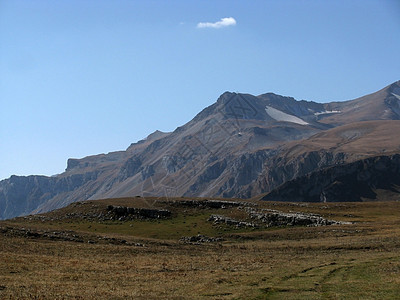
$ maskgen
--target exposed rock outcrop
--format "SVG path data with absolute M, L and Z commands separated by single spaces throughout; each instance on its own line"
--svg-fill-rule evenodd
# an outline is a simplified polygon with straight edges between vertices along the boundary
M 296 212 L 292 213 L 287 213 L 274 210 L 265 210 L 261 211 L 250 209 L 249 214 L 254 221 L 260 222 L 268 227 L 296 226 L 320 226 L 335 225 L 350 224 L 352 223 L 325 219 L 319 215 L 313 214 L 309 214 Z
M 138 219 L 138 218 L 143 219 L 158 219 L 169 218 L 171 215 L 171 211 L 164 209 L 152 209 L 138 208 L 119 206 L 113 206 L 111 205 L 107 207 L 108 212 L 108 217 L 115 219 L 123 220 Z
M 214 214 L 209 217 L 208 221 L 212 222 L 215 224 L 224 224 L 237 227 L 256 227 L 258 226 L 253 223 L 247 222 L 235 220 L 235 219 L 221 215 L 216 215 Z
M 180 242 L 191 244 L 212 243 L 217 242 L 222 242 L 223 240 L 222 238 L 214 237 L 210 237 L 203 235 L 199 234 L 195 236 L 183 237 L 180 240 Z
M 386 156 L 380 156 L 363 159 L 349 164 L 336 166 L 316 171 L 306 175 L 287 182 L 281 186 L 262 197 L 262 200 L 275 201 L 327 202 L 339 202 L 352 201 L 375 200 L 377 197 L 378 190 L 384 190 L 392 194 L 400 200 L 400 154 Z
M 0 234 L 7 236 L 14 237 L 22 237 L 30 239 L 42 239 L 62 241 L 81 243 L 86 243 L 93 244 L 102 243 L 131 246 L 144 247 L 144 244 L 140 243 L 132 243 L 125 241 L 127 240 L 111 237 L 104 236 L 86 235 L 81 235 L 76 232 L 72 231 L 57 231 L 39 230 L 35 230 L 27 228 L 22 228 L 4 227 L 0 226 Z

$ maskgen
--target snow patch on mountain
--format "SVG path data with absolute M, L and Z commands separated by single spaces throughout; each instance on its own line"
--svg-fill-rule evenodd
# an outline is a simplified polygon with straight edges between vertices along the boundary
M 394 93 L 390 93 L 394 96 L 399 100 L 400 100 L 400 96 Z
M 265 109 L 268 115 L 277 121 L 282 121 L 294 123 L 302 125 L 307 125 L 310 124 L 301 119 L 297 117 L 283 112 L 279 110 L 269 106 L 265 106 L 267 107 Z
M 314 115 L 316 116 L 326 114 L 332 114 L 341 113 L 341 111 L 331 110 L 333 111 L 329 111 L 315 112 Z

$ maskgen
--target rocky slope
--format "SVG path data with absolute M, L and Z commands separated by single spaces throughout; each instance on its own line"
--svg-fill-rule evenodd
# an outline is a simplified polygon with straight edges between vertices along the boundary
M 347 164 L 335 166 L 313 172 L 286 182 L 261 198 L 262 200 L 275 201 L 318 202 L 356 202 L 370 200 L 381 200 L 400 201 L 400 154 L 371 157 Z
M 69 159 L 65 173 L 52 177 L 36 176 L 20 177 L 14 176 L 0 182 L 0 218 L 8 218 L 24 214 L 48 211 L 79 200 L 132 196 L 196 196 L 251 197 L 270 191 L 285 182 L 319 169 L 338 164 L 343 164 L 374 155 L 400 151 L 400 141 L 395 134 L 400 127 L 400 81 L 377 92 L 351 101 L 327 103 L 323 104 L 285 97 L 269 93 L 258 96 L 226 92 L 212 105 L 200 112 L 194 119 L 170 133 L 156 132 L 141 141 L 130 145 L 127 150 L 77 159 Z

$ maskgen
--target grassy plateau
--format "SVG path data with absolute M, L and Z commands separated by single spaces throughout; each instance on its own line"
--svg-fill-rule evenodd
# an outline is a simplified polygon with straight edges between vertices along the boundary
M 131 198 L 76 202 L 65 208 L 41 215 L 22 217 L 0 222 L 0 299 L 400 299 L 400 202 L 324 203 L 287 203 L 232 200 L 242 202 L 240 206 L 226 206 L 218 208 L 180 202 L 202 203 L 203 199 L 182 199 L 140 198 Z M 235 226 L 231 224 L 208 221 L 210 215 L 218 214 L 236 220 L 250 223 L 254 221 L 248 214 L 248 208 L 264 211 L 297 212 L 319 215 L 324 218 L 344 222 L 340 225 L 314 226 L 271 226 L 260 223 L 256 226 Z M 142 218 L 110 218 L 110 206 L 120 206 L 136 208 L 168 209 L 172 216 L 158 219 Z M 205 242 L 183 237 L 195 237 L 200 234 L 215 239 Z

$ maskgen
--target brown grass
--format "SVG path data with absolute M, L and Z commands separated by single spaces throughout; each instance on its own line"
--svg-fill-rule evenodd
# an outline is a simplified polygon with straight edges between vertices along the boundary
M 318 213 L 333 219 L 355 221 L 353 225 L 318 227 L 277 228 L 242 232 L 231 230 L 222 234 L 225 239 L 224 243 L 193 245 L 180 243 L 177 238 L 159 239 L 148 239 L 118 232 L 108 232 L 109 236 L 125 237 L 129 241 L 142 241 L 145 247 L 101 243 L 93 244 L 50 240 L 46 239 L 0 234 L 0 299 L 200 299 L 396 299 L 400 293 L 400 203 L 394 202 L 376 203 L 350 203 L 297 205 L 288 203 L 264 203 L 265 207 L 288 211 L 301 211 Z M 33 227 L 62 230 L 67 223 L 60 222 L 44 223 L 19 219 L 1 222 L 0 226 L 12 228 Z M 82 225 L 76 233 L 96 235 L 95 231 L 86 230 Z M 151 227 L 153 223 L 144 224 Z

